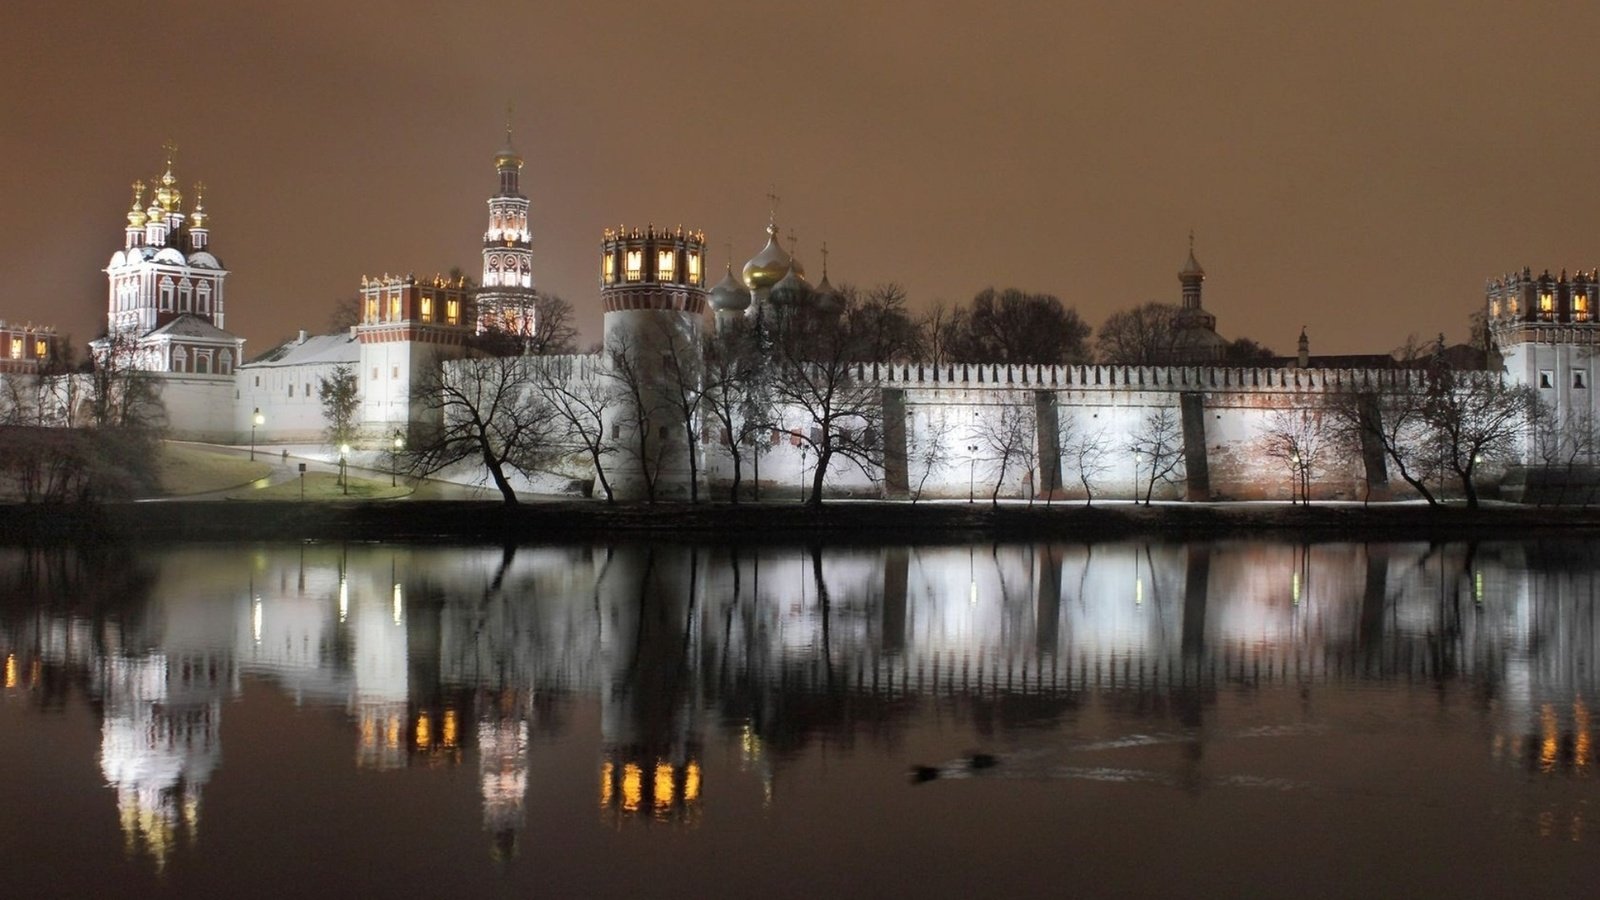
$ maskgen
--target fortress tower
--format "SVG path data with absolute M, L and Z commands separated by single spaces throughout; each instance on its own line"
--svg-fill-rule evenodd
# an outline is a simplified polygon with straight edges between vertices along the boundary
M 619 500 L 687 496 L 691 477 L 690 455 L 701 452 L 685 426 L 679 401 L 686 389 L 697 390 L 701 374 L 700 334 L 707 301 L 704 274 L 705 234 L 682 229 L 658 231 L 652 227 L 603 232 L 600 292 L 604 307 L 604 357 L 625 396 L 609 410 L 606 429 L 621 453 L 613 465 L 612 485 Z
M 411 274 L 403 278 L 387 276 L 361 279 L 361 319 L 355 331 L 360 347 L 356 374 L 361 401 L 359 421 L 367 436 L 383 440 L 396 431 L 408 434 L 412 426 L 437 427 L 413 395 L 413 385 L 438 371 L 441 361 L 465 356 L 467 339 L 472 334 L 475 320 L 464 283 L 436 276 L 429 281 L 419 281 Z

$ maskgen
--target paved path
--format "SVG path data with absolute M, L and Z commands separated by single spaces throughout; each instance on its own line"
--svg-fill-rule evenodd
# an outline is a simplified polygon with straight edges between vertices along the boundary
M 300 476 L 299 465 L 305 463 L 307 473 L 335 474 L 340 470 L 337 463 L 312 457 L 291 455 L 280 448 L 265 448 L 258 446 L 254 451 L 256 461 L 268 464 L 270 469 L 267 475 L 247 485 L 236 485 L 222 490 L 179 496 L 150 498 L 151 503 L 169 500 L 225 500 L 250 488 L 258 489 L 297 480 Z M 400 482 L 413 485 L 412 493 L 389 500 L 499 500 L 499 493 L 491 487 L 469 485 L 429 478 L 414 479 L 401 476 Z M 181 442 L 202 451 L 247 458 L 250 452 L 248 447 L 190 442 Z M 350 464 L 347 469 L 355 477 L 381 481 L 391 475 L 387 470 L 366 469 Z M 519 499 L 525 501 L 545 499 L 544 495 L 519 494 Z

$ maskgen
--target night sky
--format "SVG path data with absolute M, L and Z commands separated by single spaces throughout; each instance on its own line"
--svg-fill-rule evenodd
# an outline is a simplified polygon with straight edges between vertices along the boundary
M 1317 353 L 1389 351 L 1411 332 L 1462 339 L 1487 277 L 1514 269 L 1599 266 L 1595 165 L 1600 87 L 1586 42 L 1600 29 L 1600 5 L 1418 2 L 1266 3 L 641 2 L 148 2 L 6 2 L 0 14 L 0 244 L 6 248 L 0 319 L 52 323 L 82 344 L 104 326 L 106 261 L 120 246 L 131 181 L 159 174 L 164 140 L 175 140 L 183 189 L 204 180 L 215 251 L 228 267 L 227 323 L 254 356 L 297 329 L 324 330 L 330 306 L 368 274 L 480 270 L 480 241 L 508 102 L 532 207 L 536 284 L 573 302 L 587 342 L 598 338 L 597 245 L 604 226 L 680 223 L 707 231 L 717 278 L 731 242 L 735 268 L 761 247 L 770 191 L 813 279 L 826 240 L 833 283 L 902 282 L 918 309 L 935 300 L 963 301 L 990 284 L 1056 294 L 1096 325 L 1112 310 L 1152 299 L 1175 302 L 1190 229 L 1208 276 L 1205 299 L 1225 337 L 1250 336 L 1288 354 L 1303 324 Z

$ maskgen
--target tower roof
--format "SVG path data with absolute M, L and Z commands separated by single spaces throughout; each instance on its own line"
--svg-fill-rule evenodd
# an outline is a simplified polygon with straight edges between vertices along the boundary
M 513 141 L 509 109 L 505 129 L 505 136 L 504 145 L 495 153 L 495 164 L 498 169 L 513 167 L 517 169 L 522 168 L 524 161 Z
M 1189 250 L 1186 262 L 1179 274 L 1180 280 L 1187 280 L 1191 279 L 1200 280 L 1204 279 L 1205 273 L 1194 253 L 1194 236 L 1192 230 L 1189 237 Z

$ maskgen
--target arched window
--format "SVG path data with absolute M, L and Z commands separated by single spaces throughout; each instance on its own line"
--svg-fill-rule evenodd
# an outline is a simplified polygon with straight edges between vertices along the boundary
M 198 374 L 210 374 L 210 354 L 207 352 L 197 351 L 195 358 L 195 372 Z
M 232 374 L 232 356 L 230 351 L 225 350 L 221 352 L 219 359 L 219 373 L 226 375 Z
M 160 309 L 163 311 L 172 311 L 174 306 L 174 298 L 173 300 L 174 286 L 170 278 L 164 278 L 160 284 Z
M 171 363 L 171 371 L 179 373 L 187 371 L 187 355 L 182 347 L 175 347 L 172 352 Z

